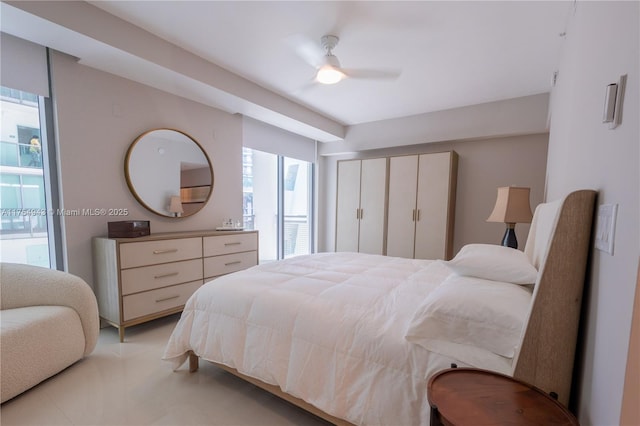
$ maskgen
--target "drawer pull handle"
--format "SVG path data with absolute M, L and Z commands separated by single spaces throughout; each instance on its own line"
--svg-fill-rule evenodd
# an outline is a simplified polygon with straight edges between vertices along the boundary
M 167 277 L 176 276 L 180 273 L 176 272 L 170 272 L 172 273 L 161 274 L 163 275 L 158 275 L 154 276 L 154 279 L 166 278 Z
M 237 245 L 243 244 L 240 242 L 229 242 L 231 243 L 227 243 L 223 244 L 226 246 Z
M 159 250 L 155 250 L 154 249 L 153 254 L 161 254 L 174 253 L 178 251 L 177 247 L 172 249 Z
M 238 260 L 239 261 L 235 261 L 223 264 L 226 266 L 228 266 L 242 263 L 242 262 Z
M 159 299 L 156 300 L 156 303 L 160 303 L 161 302 L 170 300 L 175 299 L 181 297 L 178 295 L 173 295 L 175 296 L 171 296 Z

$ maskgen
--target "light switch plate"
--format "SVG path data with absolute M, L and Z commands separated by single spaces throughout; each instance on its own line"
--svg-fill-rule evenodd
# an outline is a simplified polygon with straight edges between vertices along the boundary
M 618 205 L 616 204 L 604 204 L 599 206 L 596 224 L 595 247 L 600 250 L 613 255 L 614 245 L 615 229 Z

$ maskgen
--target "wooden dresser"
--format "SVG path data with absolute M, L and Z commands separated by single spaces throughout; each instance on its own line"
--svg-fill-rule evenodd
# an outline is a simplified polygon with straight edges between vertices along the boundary
M 183 309 L 188 298 L 204 283 L 216 277 L 258 265 L 258 231 L 202 231 L 198 232 L 160 233 L 136 238 L 107 238 L 97 237 L 93 239 L 93 254 L 94 284 L 101 319 L 119 329 L 120 342 L 124 341 L 124 328 L 179 312 Z

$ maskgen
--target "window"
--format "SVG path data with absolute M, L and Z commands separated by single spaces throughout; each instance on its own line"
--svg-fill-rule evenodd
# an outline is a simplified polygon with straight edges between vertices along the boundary
M 46 138 L 41 131 L 41 119 L 44 100 L 37 95 L 4 87 L 0 87 L 0 106 L 2 111 L 0 149 L 0 250 L 2 261 L 37 265 L 47 267 L 55 265 L 49 249 L 53 244 L 49 230 L 48 218 L 53 217 L 47 209 L 46 194 L 47 177 L 45 155 L 46 149 L 44 145 Z
M 308 162 L 263 152 L 243 147 L 243 213 L 245 229 L 254 229 L 259 230 L 260 263 L 311 253 L 313 243 L 311 231 L 312 217 L 311 212 L 313 164 Z

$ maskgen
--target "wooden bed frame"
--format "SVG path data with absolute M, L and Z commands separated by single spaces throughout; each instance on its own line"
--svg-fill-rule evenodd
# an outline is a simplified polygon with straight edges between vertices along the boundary
M 545 224 L 532 223 L 529 239 L 536 238 L 532 243 L 543 246 L 537 248 L 541 253 L 538 267 L 539 275 L 534 289 L 532 306 L 526 328 L 513 362 L 513 377 L 531 384 L 548 393 L 555 393 L 562 404 L 567 405 L 569 401 L 583 290 L 588 259 L 596 192 L 591 190 L 580 190 L 570 194 L 561 201 L 555 227 L 550 223 L 549 233 L 536 236 L 536 226 L 544 228 Z M 337 425 L 353 425 L 348 422 L 328 414 L 308 403 L 284 392 L 278 387 L 245 375 L 232 368 L 213 362 L 217 366 L 317 416 Z M 195 372 L 198 368 L 199 356 L 189 351 L 189 372 Z
M 277 386 L 266 383 L 258 379 L 242 374 L 235 369 L 219 363 L 208 361 L 210 363 L 258 387 L 271 393 L 288 402 L 337 426 L 354 426 L 353 424 L 344 420 L 331 415 L 323 411 L 301 399 L 293 396 L 284 392 Z M 198 370 L 199 357 L 190 351 L 189 354 L 189 371 L 193 373 Z

